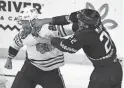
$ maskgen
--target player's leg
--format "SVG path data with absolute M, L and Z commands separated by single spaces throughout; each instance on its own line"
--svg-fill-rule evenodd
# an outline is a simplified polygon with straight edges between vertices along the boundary
M 89 88 L 111 88 L 110 81 L 109 83 L 108 77 L 109 77 L 107 73 L 103 71 L 105 71 L 105 70 L 101 68 L 97 68 L 96 70 L 95 68 L 91 75 L 90 80 L 88 87 Z
M 103 67 L 94 69 L 93 74 L 92 72 L 91 76 L 88 88 L 120 88 L 121 87 L 122 75 L 122 70 L 121 65 L 117 62 L 118 63 L 113 63 L 111 66 L 107 67 Z
M 44 77 L 44 83 L 43 86 L 42 84 L 43 88 L 65 88 L 65 84 L 62 76 L 59 69 L 57 69 L 47 72 L 43 73 L 45 74 Z
M 119 62 L 115 62 L 113 65 L 113 67 L 111 69 L 111 73 L 110 78 L 112 86 L 112 88 L 121 88 L 122 80 L 123 76 L 122 78 L 123 72 L 121 71 L 123 71 L 120 63 Z
M 21 72 L 18 72 L 14 81 L 11 87 L 12 88 L 35 88 L 36 84 L 35 82 L 31 81 L 31 80 L 24 77 L 23 74 L 25 73 Z
M 21 70 L 21 71 L 18 72 L 13 83 L 11 88 L 35 88 L 36 84 L 32 79 L 31 75 L 32 73 L 31 65 L 26 62 L 28 61 L 26 61 L 23 66 Z
M 122 88 L 121 84 L 117 84 L 119 85 L 115 85 L 114 87 L 111 88 Z

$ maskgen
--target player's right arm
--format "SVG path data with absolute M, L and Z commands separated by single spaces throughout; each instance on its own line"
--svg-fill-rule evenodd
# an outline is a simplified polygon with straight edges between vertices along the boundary
M 23 48 L 22 36 L 22 32 L 19 32 L 14 38 L 12 42 L 12 43 L 9 48 L 8 53 L 10 57 L 11 58 L 15 57 L 20 49 L 22 46 Z
M 9 47 L 8 52 L 8 56 L 5 66 L 5 68 L 10 69 L 12 69 L 12 60 L 17 54 L 20 49 L 23 45 L 22 38 L 22 32 L 19 32 L 14 38 L 11 45 Z

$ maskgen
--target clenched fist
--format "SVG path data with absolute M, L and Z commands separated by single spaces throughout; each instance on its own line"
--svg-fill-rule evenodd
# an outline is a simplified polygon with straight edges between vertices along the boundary
M 47 24 L 53 21 L 52 20 L 51 18 L 45 18 L 43 19 L 36 19 L 31 22 L 33 27 L 38 28 L 43 28 L 41 27 L 45 24 Z

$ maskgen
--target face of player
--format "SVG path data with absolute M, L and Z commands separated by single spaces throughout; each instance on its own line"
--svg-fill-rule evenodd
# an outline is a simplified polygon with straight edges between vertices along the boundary
M 26 34 L 30 34 L 32 30 L 32 28 L 31 23 L 27 20 L 21 20 L 22 27 Z
M 39 31 L 41 30 L 41 26 L 36 26 L 35 24 L 35 20 L 37 19 L 33 19 L 31 22 L 32 27 L 32 31 L 31 34 L 36 37 L 40 36 L 39 35 Z
M 79 20 L 78 19 L 78 24 L 79 28 L 85 27 L 83 28 L 88 28 L 88 25 L 87 25 L 81 21 Z
M 21 20 L 21 24 L 25 34 L 27 35 L 31 33 L 33 36 L 38 37 L 38 34 L 41 28 L 42 27 L 35 27 L 33 21 L 30 22 L 29 20 Z

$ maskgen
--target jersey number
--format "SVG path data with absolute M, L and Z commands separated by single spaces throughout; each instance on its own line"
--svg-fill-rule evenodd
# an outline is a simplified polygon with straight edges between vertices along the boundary
M 106 53 L 108 53 L 111 49 L 111 39 L 109 35 L 104 31 L 103 31 L 100 36 L 100 41 L 104 43 L 104 45 Z

